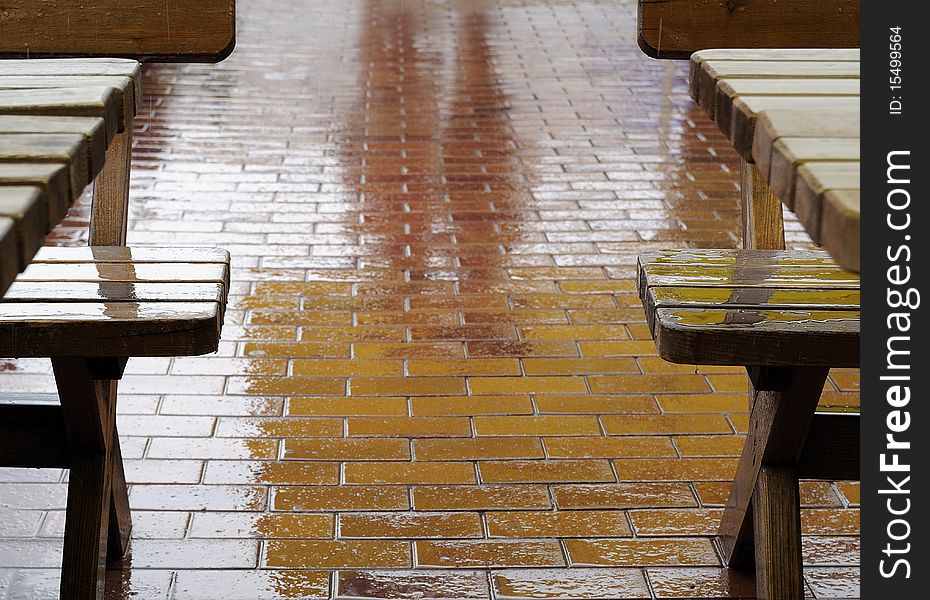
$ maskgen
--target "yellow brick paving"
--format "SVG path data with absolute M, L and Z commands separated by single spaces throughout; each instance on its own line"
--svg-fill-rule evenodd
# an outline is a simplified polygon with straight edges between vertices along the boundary
M 635 4 L 629 0 L 548 1 L 381 0 L 240 0 L 238 49 L 224 64 L 146 67 L 144 109 L 136 127 L 130 243 L 140 245 L 219 245 L 233 253 L 233 285 L 221 349 L 215 356 L 131 361 L 122 388 L 119 422 L 135 521 L 132 557 L 109 575 L 109 599 L 450 598 L 744 598 L 754 594 L 751 575 L 724 570 L 712 540 L 747 425 L 746 377 L 739 369 L 667 364 L 655 355 L 633 282 L 636 254 L 663 246 L 733 247 L 738 243 L 737 156 L 688 98 L 684 65 L 647 59 L 635 45 Z M 66 489 L 63 471 L 0 471 L 0 598 L 54 598 Z M 806 481 L 802 486 L 805 574 L 810 596 L 858 597 L 858 484 Z M 44 362 L 0 360 L 0 390 L 49 391 L 53 381 Z M 858 405 L 858 372 L 842 369 L 825 386 L 824 404 Z M 85 239 L 86 202 L 50 243 L 80 243 Z M 809 244 L 797 222 L 788 220 L 789 245 Z

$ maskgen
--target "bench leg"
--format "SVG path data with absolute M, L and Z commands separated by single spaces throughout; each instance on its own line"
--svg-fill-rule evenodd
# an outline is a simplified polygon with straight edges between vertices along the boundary
M 103 598 L 105 565 L 109 523 L 109 509 L 111 500 L 112 440 L 115 433 L 115 400 L 110 381 L 96 381 L 92 378 L 89 360 L 81 358 L 56 358 L 52 360 L 71 453 L 71 466 L 69 479 L 60 596 L 72 600 L 97 600 Z
M 781 250 L 785 248 L 783 217 L 781 201 L 769 188 L 766 180 L 759 171 L 757 166 L 741 159 L 741 212 L 743 245 L 743 249 Z
M 797 368 L 762 368 L 753 373 L 753 397 L 748 434 L 738 466 L 736 475 L 720 526 L 720 545 L 725 562 L 733 568 L 746 568 L 752 566 L 754 558 L 762 557 L 764 565 L 755 565 L 760 572 L 780 573 L 778 567 L 769 563 L 773 556 L 787 551 L 798 559 L 797 572 L 800 575 L 800 555 L 792 549 L 779 548 L 782 542 L 779 532 L 767 531 L 772 520 L 773 506 L 782 506 L 790 500 L 798 513 L 797 490 L 793 499 L 784 497 L 786 486 L 775 483 L 774 474 L 780 469 L 787 469 L 793 474 L 803 448 L 804 442 L 829 370 L 821 367 Z M 757 577 L 759 599 L 790 596 L 767 596 L 768 591 L 761 585 L 762 577 Z M 754 553 L 754 538 L 766 548 L 776 548 L 775 552 Z M 763 483 L 759 484 L 762 468 L 775 468 L 762 477 Z M 753 531 L 754 522 L 765 531 Z M 762 512 L 757 519 L 754 513 L 758 508 Z
M 132 138 L 131 124 L 127 124 L 125 131 L 117 134 L 107 151 L 103 168 L 94 181 L 94 192 L 90 222 L 90 235 L 89 246 L 125 246 L 126 240 L 129 200 L 130 165 Z
M 112 470 L 111 493 L 109 512 L 109 532 L 107 548 L 108 558 L 112 560 L 120 560 L 128 550 L 132 526 L 127 487 L 122 460 L 118 435 L 114 427 L 111 455 Z M 116 382 L 112 382 L 114 388 Z
M 801 600 L 804 596 L 804 588 L 802 570 L 799 486 L 797 473 L 792 467 L 761 467 L 752 498 L 754 527 L 757 599 Z

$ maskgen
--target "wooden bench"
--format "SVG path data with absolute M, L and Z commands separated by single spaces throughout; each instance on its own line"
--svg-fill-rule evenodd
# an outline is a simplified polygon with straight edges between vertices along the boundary
M 799 479 L 857 479 L 859 466 L 858 413 L 817 412 L 819 399 L 830 368 L 859 366 L 859 275 L 843 270 L 823 251 L 702 250 L 680 249 L 641 254 L 638 265 L 638 287 L 659 356 L 672 363 L 745 366 L 751 381 L 751 414 L 747 438 L 720 528 L 720 547 L 728 565 L 739 569 L 755 564 L 758 598 L 803 598 Z
M 0 400 L 0 465 L 70 468 L 60 597 L 83 600 L 103 599 L 106 558 L 121 558 L 127 548 L 131 526 L 127 491 L 115 422 L 117 384 L 129 357 L 137 356 L 186 356 L 216 351 L 228 292 L 229 255 L 214 249 L 126 248 L 132 118 L 142 107 L 140 60 L 216 62 L 230 53 L 235 41 L 235 0 L 160 3 L 149 0 L 103 0 L 78 8 L 59 0 L 13 0 L 4 4 L 0 28 L 0 57 L 29 60 L 0 60 L 0 296 L 0 357 L 51 357 L 58 389 L 56 397 L 3 396 Z M 44 235 L 59 222 L 91 181 L 94 185 L 88 248 L 40 248 Z
M 58 387 L 58 396 L 0 396 L 0 466 L 70 469 L 61 586 L 61 598 L 102 598 L 106 557 L 121 558 L 127 549 L 131 527 L 128 498 L 115 421 L 117 383 L 129 357 L 202 355 L 217 350 L 229 284 L 229 254 L 216 249 L 98 247 L 43 248 L 0 300 L 0 357 L 50 357 Z
M 640 44 L 646 53 L 659 58 L 690 58 L 689 93 L 734 145 L 741 158 L 742 250 L 669 250 L 641 255 L 638 272 L 641 299 L 660 356 L 668 361 L 688 364 L 745 366 L 751 379 L 749 430 L 718 536 L 725 564 L 737 568 L 755 567 L 758 599 L 800 600 L 803 595 L 798 479 L 858 479 L 858 413 L 817 412 L 821 392 L 830 368 L 859 366 L 859 276 L 838 266 L 858 272 L 859 208 L 858 183 L 859 4 L 847 1 L 774 3 L 758 0 L 722 3 L 699 0 L 640 0 Z M 810 235 L 830 252 L 785 251 L 782 204 L 794 210 Z

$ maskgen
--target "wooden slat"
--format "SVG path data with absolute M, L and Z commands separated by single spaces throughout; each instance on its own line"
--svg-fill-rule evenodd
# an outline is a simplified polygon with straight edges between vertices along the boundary
M 5 291 L 13 281 L 19 270 L 19 264 L 15 221 L 7 217 L 0 216 L 0 292 Z
M 68 167 L 71 190 L 83 190 L 96 174 L 91 171 L 85 138 L 79 134 L 7 134 L 0 136 L 0 163 L 36 163 L 47 162 L 60 164 Z
M 742 265 L 738 269 L 724 266 L 697 266 L 687 267 L 667 265 L 645 265 L 642 269 L 649 287 L 712 287 L 717 286 L 740 287 L 803 288 L 821 288 L 825 289 L 846 288 L 854 288 L 859 286 L 859 275 L 835 268 L 797 267 L 782 267 Z
M 859 311 L 816 311 L 673 309 L 660 309 L 655 312 L 654 338 L 659 355 L 666 361 L 685 364 L 790 366 L 797 365 L 836 367 L 856 367 L 859 363 Z
M 14 357 L 40 357 L 73 356 L 78 353 L 100 357 L 147 356 L 179 356 L 203 354 L 215 351 L 219 340 L 221 309 L 217 302 L 189 302 L 43 303 L 32 302 L 24 303 L 0 303 L 0 355 Z
M 846 96 L 828 97 L 789 97 L 767 96 L 747 96 L 734 99 L 731 104 L 724 102 L 717 105 L 716 122 L 721 131 L 728 133 L 732 146 L 744 159 L 752 160 L 752 150 L 758 115 L 773 111 L 782 111 L 798 114 L 822 115 L 831 112 L 858 115 L 860 104 L 859 98 Z
M 722 287 L 650 287 L 648 299 L 651 308 L 683 307 L 706 308 L 715 307 L 724 308 L 803 309 L 836 310 L 858 310 L 860 303 L 860 291 L 856 289 L 781 289 Z M 16 289 L 18 284 L 14 284 L 8 292 L 8 296 Z
M 860 48 L 785 48 L 763 47 L 742 47 L 740 48 L 712 48 L 698 51 L 693 53 L 690 58 L 692 62 L 699 64 L 707 60 L 768 61 L 802 61 L 859 62 L 861 54 Z
M 752 151 L 753 160 L 758 164 L 769 164 L 771 160 L 770 155 L 775 141 L 781 137 L 796 138 L 808 137 L 813 138 L 841 138 L 858 139 L 860 135 L 859 113 L 849 112 L 830 112 L 822 114 L 804 114 L 781 110 L 770 110 L 758 116 Z
M 64 117 L 0 115 L 0 135 L 10 134 L 80 134 L 85 138 L 91 171 L 98 174 L 103 166 L 107 146 L 111 140 L 107 139 L 105 125 L 102 119 L 94 117 Z
M 839 268 L 827 252 L 820 250 L 759 250 L 749 253 L 735 249 L 697 249 L 682 248 L 676 249 L 649 251 L 640 255 L 639 262 L 643 265 L 657 264 L 700 265 L 735 265 L 738 261 L 741 265 L 760 266 L 785 266 L 796 267 L 811 266 L 821 268 Z
M 113 76 L 103 75 L 81 76 L 62 75 L 56 76 L 26 76 L 18 75 L 8 76 L 3 74 L 2 64 L 0 64 L 0 88 L 9 90 L 22 89 L 86 88 L 101 87 L 113 89 L 117 97 L 117 103 L 119 107 L 119 118 L 124 122 L 130 121 L 141 108 L 142 98 L 136 97 L 134 79 L 127 76 Z
M 0 217 L 13 219 L 17 243 L 17 254 L 19 261 L 18 270 L 25 269 L 31 259 L 42 244 L 48 229 L 48 208 L 41 189 L 35 187 L 19 186 L 0 187 Z
M 35 186 L 41 188 L 48 202 L 49 210 L 49 229 L 53 228 L 65 215 L 70 205 L 76 198 L 71 193 L 68 169 L 63 165 L 52 163 L 20 163 L 10 164 L 0 163 L 0 187 L 7 186 Z
M 802 165 L 798 168 L 795 186 L 795 203 L 794 210 L 808 233 L 815 242 L 819 242 L 821 233 L 821 224 L 824 195 L 827 191 L 840 190 L 854 191 L 859 189 L 860 181 L 860 166 L 858 162 L 815 162 Z
M 41 248 L 33 262 L 40 263 L 100 262 L 165 263 L 217 263 L 224 264 L 229 262 L 229 252 L 218 248 L 192 247 L 114 247 L 110 246 L 100 247 L 54 247 L 50 246 Z
M 114 88 L 105 87 L 79 87 L 75 88 L 64 88 L 25 90 L 8 90 L 0 88 L 0 114 L 30 115 L 71 116 L 98 117 L 103 119 L 107 128 L 108 137 L 112 137 L 116 132 L 123 131 L 125 123 L 120 117 L 120 108 Z
M 142 99 L 142 87 L 141 66 L 139 62 L 135 60 L 112 58 L 65 58 L 43 59 L 30 58 L 29 60 L 16 60 L 0 61 L 0 74 L 7 76 L 93 77 L 103 76 L 128 77 L 133 81 L 134 89 L 133 98 Z
M 718 106 L 723 112 L 720 117 L 724 118 L 731 110 L 732 99 L 737 97 L 756 96 L 783 97 L 800 97 L 843 96 L 856 97 L 860 96 L 860 79 L 769 79 L 765 78 L 755 79 L 725 79 L 719 79 L 713 95 L 706 99 L 703 107 L 708 115 L 713 115 L 717 120 Z
M 226 291 L 223 283 L 133 283 L 111 282 L 34 282 L 21 280 L 13 283 L 2 298 L 0 302 L 41 302 L 45 303 L 66 302 L 178 302 L 211 301 L 225 304 Z
M 147 263 L 84 263 L 64 264 L 33 262 L 19 277 L 19 281 L 87 281 L 91 282 L 106 281 L 131 282 L 208 282 L 225 283 L 227 275 L 225 265 L 212 263 L 173 263 L 169 264 Z
M 120 56 L 159 61 L 216 62 L 229 55 L 235 44 L 235 0 L 166 0 L 159 2 L 144 0 L 98 0 L 91 5 L 76 5 L 49 0 L 8 0 L 4 5 L 4 19 L 0 25 L 0 56 L 23 58 L 27 56 Z
M 822 214 L 820 230 L 820 244 L 834 256 L 839 264 L 847 269 L 858 272 L 860 268 L 860 192 L 856 190 L 835 190 L 826 192 L 822 205 Z
M 715 0 L 640 0 L 638 19 L 638 42 L 643 51 L 656 58 L 687 58 L 692 52 L 708 48 L 795 47 L 822 48 L 829 47 L 859 47 L 859 3 L 853 0 L 820 0 L 813 2 L 802 0 L 785 0 L 778 2 L 763 0 L 742 0 L 728 3 Z
M 781 138 L 775 141 L 772 151 L 770 165 L 759 164 L 760 171 L 767 175 L 769 186 L 789 208 L 793 209 L 797 171 L 800 165 L 815 162 L 858 162 L 860 158 L 860 140 L 847 138 Z
M 804 78 L 825 79 L 829 78 L 858 79 L 860 75 L 859 62 L 805 61 L 711 60 L 702 62 L 696 73 L 697 77 L 690 84 L 692 96 L 706 110 L 714 97 L 718 81 L 722 79 L 758 79 L 762 78 L 773 79 L 800 79 Z

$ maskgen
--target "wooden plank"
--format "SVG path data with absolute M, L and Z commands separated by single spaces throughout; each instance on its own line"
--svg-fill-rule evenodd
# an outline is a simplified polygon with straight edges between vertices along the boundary
M 0 187 L 7 186 L 35 186 L 41 188 L 48 202 L 49 210 L 49 229 L 53 228 L 66 214 L 69 206 L 77 198 L 71 195 L 69 172 L 65 166 L 53 163 L 0 163 Z
M 860 136 L 860 118 L 859 111 L 834 111 L 818 114 L 800 113 L 788 110 L 768 110 L 757 117 L 752 149 L 752 158 L 757 164 L 764 165 L 771 163 L 771 154 L 775 141 L 781 138 L 841 138 L 858 140 Z
M 640 265 L 659 264 L 696 265 L 735 265 L 738 261 L 741 265 L 802 267 L 809 266 L 821 268 L 839 268 L 827 252 L 820 250 L 797 249 L 785 250 L 757 250 L 750 252 L 734 249 L 701 249 L 679 248 L 680 249 L 655 250 L 642 253 L 639 258 Z M 43 249 L 40 255 L 48 250 Z
M 827 192 L 822 203 L 822 215 L 820 231 L 820 242 L 836 259 L 839 264 L 845 268 L 858 273 L 860 269 L 860 190 L 833 190 Z
M 235 44 L 235 0 L 165 0 L 159 3 L 146 0 L 97 0 L 92 6 L 76 5 L 50 0 L 8 0 L 4 5 L 4 18 L 0 25 L 0 56 L 16 58 L 47 56 L 114 56 L 133 57 L 142 60 L 194 62 L 218 62 L 230 54 Z
M 775 3 L 765 0 L 743 0 L 727 3 L 714 0 L 640 0 L 638 16 L 638 43 L 645 53 L 655 58 L 686 58 L 695 51 L 711 48 L 859 47 L 859 3 L 853 0 L 822 0 L 815 2 L 800 0 L 785 0 Z
M 719 286 L 742 287 L 801 288 L 820 288 L 829 289 L 858 287 L 860 283 L 858 275 L 841 269 L 806 267 L 782 267 L 743 265 L 738 269 L 725 266 L 700 266 L 684 267 L 677 265 L 660 264 L 642 266 L 649 287 L 710 287 Z
M 40 188 L 24 186 L 0 187 L 0 217 L 8 218 L 13 220 L 17 243 L 17 254 L 19 261 L 18 270 L 24 270 L 36 252 L 41 247 L 48 229 L 48 207 Z
M 70 75 L 44 76 L 4 75 L 0 65 L 0 89 L 14 90 L 70 88 L 101 87 L 113 89 L 117 97 L 117 102 L 120 109 L 120 119 L 124 121 L 130 121 L 141 108 L 142 97 L 136 98 L 134 80 L 127 76 L 110 76 L 104 75 L 74 76 Z
M 5 134 L 0 137 L 0 163 L 36 163 L 49 162 L 63 165 L 68 168 L 71 190 L 83 190 L 93 179 L 95 173 L 91 172 L 89 159 L 86 152 L 87 147 L 83 136 L 79 134 Z
M 173 263 L 169 264 L 147 263 L 79 263 L 69 264 L 39 263 L 33 262 L 19 277 L 19 281 L 52 281 L 73 282 L 78 281 L 97 282 L 101 281 L 120 282 L 201 282 L 226 283 L 226 265 L 211 263 Z
M 717 106 L 716 122 L 721 131 L 728 134 L 735 150 L 745 159 L 752 160 L 752 150 L 758 115 L 770 111 L 785 111 L 797 114 L 806 114 L 818 115 L 835 112 L 859 115 L 860 102 L 858 97 L 793 97 L 747 96 L 737 98 L 729 105 L 722 103 Z
M 46 303 L 63 302 L 69 303 L 74 302 L 178 302 L 209 301 L 225 303 L 226 289 L 222 283 L 177 283 L 167 282 L 145 283 L 97 282 L 34 282 L 21 280 L 13 283 L 2 298 L 0 302 L 42 302 Z
M 71 116 L 100 117 L 104 120 L 110 139 L 116 133 L 124 130 L 125 123 L 120 117 L 119 104 L 113 88 L 99 87 L 83 87 L 28 90 L 10 90 L 0 89 L 0 114 L 28 115 Z
M 142 81 L 141 66 L 139 62 L 134 60 L 115 58 L 63 58 L 43 59 L 31 58 L 27 60 L 9 60 L 0 62 L 0 74 L 7 76 L 44 76 L 61 77 L 104 76 L 127 77 L 132 79 L 134 87 L 133 99 L 142 99 Z
M 692 96 L 706 111 L 713 100 L 719 80 L 743 78 L 748 79 L 800 79 L 804 78 L 825 79 L 831 78 L 850 79 L 858 79 L 860 75 L 860 65 L 856 62 L 808 61 L 784 61 L 723 60 L 719 61 L 704 61 L 697 70 Z
M 758 164 L 761 172 L 767 175 L 769 186 L 788 208 L 794 208 L 794 196 L 797 174 L 797 168 L 801 165 L 813 162 L 858 162 L 860 158 L 860 140 L 847 138 L 779 138 L 774 144 L 771 155 L 771 165 Z
M 694 63 L 700 64 L 707 60 L 770 61 L 818 61 L 841 62 L 859 62 L 861 54 L 860 48 L 781 48 L 759 47 L 743 47 L 739 48 L 713 48 L 701 50 L 693 53 L 689 59 Z
M 718 80 L 716 89 L 712 97 L 708 98 L 709 105 L 704 107 L 706 113 L 717 118 L 718 106 L 723 105 L 723 111 L 731 111 L 732 98 L 748 96 L 776 96 L 799 97 L 842 96 L 858 97 L 860 93 L 860 79 L 770 79 L 766 78 L 754 79 L 723 79 Z
M 64 117 L 0 115 L 0 135 L 29 133 L 36 134 L 62 134 L 66 133 L 83 135 L 85 139 L 92 172 L 99 173 L 103 166 L 107 146 L 111 140 L 107 138 L 104 120 L 94 117 Z
M 149 356 L 181 356 L 205 354 L 215 351 L 219 340 L 222 312 L 217 302 L 97 302 L 67 303 L 9 302 L 0 304 L 0 355 L 12 357 L 53 357 L 78 353 L 100 357 Z
M 655 312 L 654 338 L 659 355 L 667 361 L 682 364 L 786 366 L 800 365 L 834 367 L 856 367 L 859 363 L 859 348 L 860 316 L 858 311 L 827 310 L 687 309 L 660 309 Z
M 214 263 L 227 264 L 230 259 L 229 253 L 219 248 L 199 247 L 49 247 L 41 248 L 32 262 L 41 263 L 102 262 L 163 263 Z
M 0 216 L 0 293 L 6 290 L 13 281 L 19 271 L 19 266 L 17 242 L 16 230 L 14 221 L 8 217 Z
M 795 186 L 795 202 L 794 211 L 808 233 L 815 242 L 819 242 L 820 236 L 824 193 L 833 190 L 858 190 L 860 185 L 860 164 L 856 162 L 814 162 L 802 165 L 798 168 Z
M 857 310 L 860 305 L 860 291 L 856 289 L 807 289 L 803 288 L 781 289 L 727 287 L 682 287 L 650 287 L 647 298 L 649 309 L 681 307 L 686 308 L 747 308 L 776 309 Z M 20 284 L 15 283 L 6 294 L 9 299 Z

